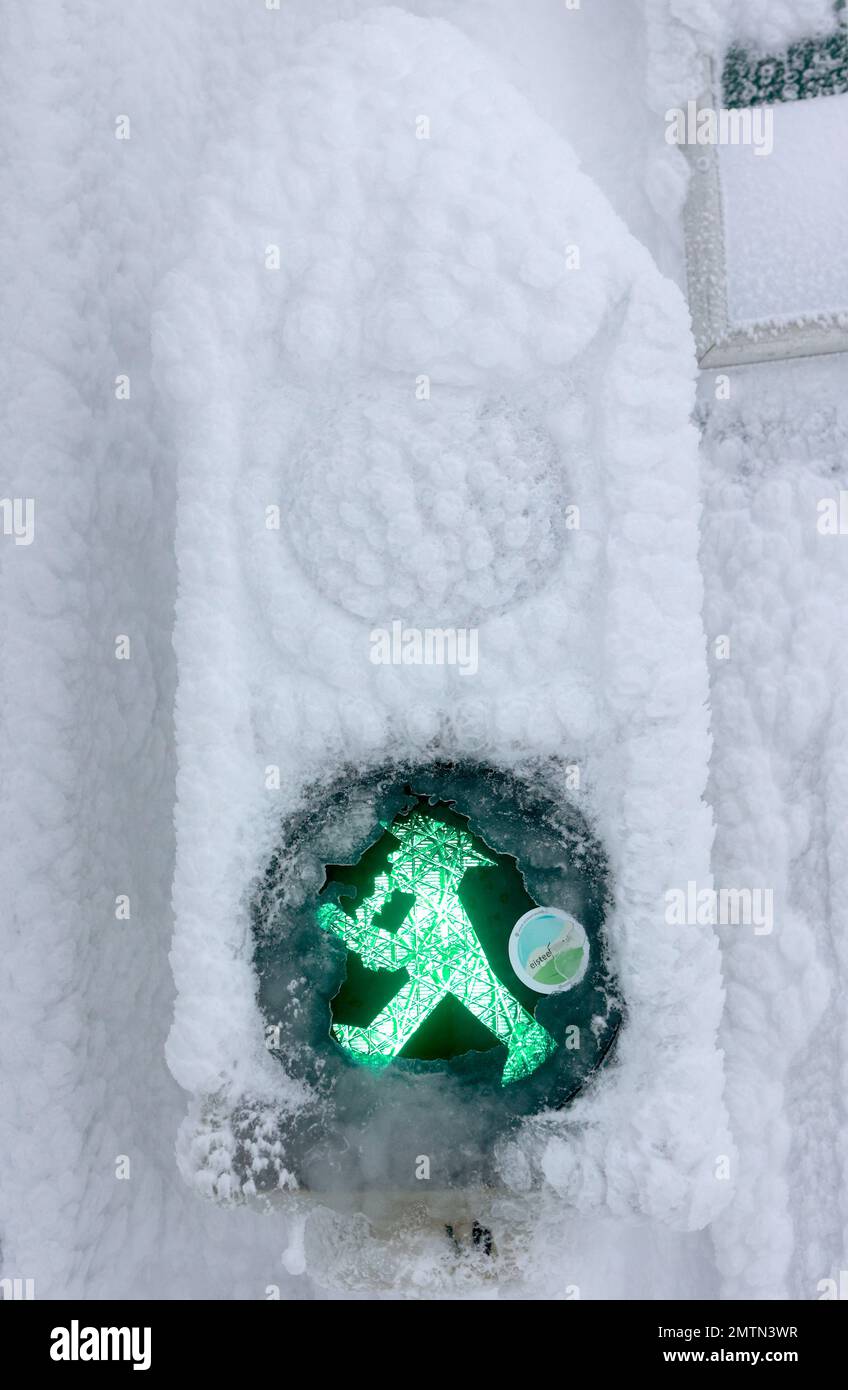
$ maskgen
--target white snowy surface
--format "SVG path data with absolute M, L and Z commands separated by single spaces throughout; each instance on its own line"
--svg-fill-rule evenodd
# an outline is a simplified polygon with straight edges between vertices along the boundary
M 847 94 L 764 107 L 773 123 L 773 148 L 769 154 L 758 153 L 752 145 L 720 145 L 718 155 L 725 240 L 728 313 L 732 325 L 848 311 L 848 263 L 844 249 L 844 230 L 848 209 L 848 172 L 844 155 L 848 134 L 848 98 Z
M 711 399 L 714 376 L 704 377 L 703 400 L 709 402 L 702 553 L 707 585 L 705 619 L 709 638 L 730 637 L 728 659 L 713 659 L 713 751 L 710 798 L 719 811 L 714 860 L 716 881 L 769 884 L 775 892 L 775 931 L 754 939 L 731 926 L 720 929 L 727 997 L 722 1033 L 732 1127 L 740 1152 L 735 1202 L 713 1227 L 724 1296 L 816 1298 L 819 1283 L 844 1269 L 847 1231 L 845 1037 L 846 901 L 844 888 L 848 866 L 846 695 L 848 688 L 848 635 L 844 598 L 848 581 L 848 537 L 819 532 L 820 501 L 838 498 L 848 483 L 848 415 L 845 406 L 848 365 L 843 355 L 813 363 L 788 363 L 734 373 L 730 400 Z
M 321 151 L 352 217 L 322 222 L 310 132 L 288 130 L 305 162 L 284 189 L 280 148 L 261 120 L 285 112 L 290 68 L 306 79 L 307 36 L 325 20 L 356 19 L 373 6 L 348 0 L 274 12 L 255 4 L 68 1 L 8 15 L 2 55 L 4 203 L 21 211 L 3 230 L 4 495 L 36 497 L 36 543 L 0 543 L 3 652 L 0 848 L 5 895 L 0 993 L 0 1269 L 36 1281 L 37 1296 L 242 1297 L 324 1297 L 343 1243 L 333 1217 L 291 1218 L 199 1198 L 177 1171 L 176 1143 L 188 1101 L 164 1062 L 175 991 L 170 965 L 174 781 L 180 767 L 174 970 L 181 995 L 168 1055 L 181 1084 L 195 1094 L 259 1077 L 274 1100 L 284 1085 L 258 1051 L 244 935 L 233 928 L 243 889 L 273 835 L 258 770 L 273 761 L 288 768 L 278 813 L 302 776 L 350 738 L 378 746 L 406 695 L 390 670 L 375 722 L 340 687 L 364 594 L 397 601 L 367 567 L 348 607 L 308 588 L 323 623 L 303 645 L 301 603 L 317 564 L 304 537 L 273 565 L 254 506 L 276 502 L 292 458 L 269 447 L 278 427 L 298 428 L 290 391 L 316 394 L 317 350 L 343 366 L 325 387 L 327 411 L 353 380 L 337 304 L 359 324 L 347 271 L 332 259 L 303 309 L 311 354 L 295 364 L 284 326 L 292 285 L 262 267 L 264 246 L 284 239 L 286 206 L 323 246 L 360 247 L 379 277 L 433 308 L 434 359 L 457 370 L 443 258 L 457 256 L 448 225 L 429 226 L 442 257 L 416 280 L 403 265 L 387 198 L 383 231 L 356 220 L 359 178 L 345 172 L 344 92 L 326 115 L 339 143 Z M 446 195 L 493 160 L 503 221 L 520 236 L 540 216 L 537 276 L 550 264 L 553 207 L 586 229 L 581 307 L 561 338 L 535 330 L 531 305 L 556 326 L 545 288 L 514 276 L 521 256 L 480 223 L 461 268 L 460 309 L 495 327 L 462 347 L 474 381 L 443 383 L 455 396 L 516 375 L 534 409 L 550 413 L 552 438 L 577 440 L 563 476 L 586 502 L 582 529 L 563 552 L 574 572 L 535 576 L 529 542 L 515 556 L 535 623 L 489 616 L 478 704 L 491 709 L 499 678 L 520 682 L 527 665 L 565 648 L 568 683 L 537 710 L 517 699 L 497 732 L 585 750 L 592 796 L 633 916 L 613 922 L 617 956 L 639 1043 L 582 1106 L 587 1129 L 571 1149 L 559 1133 L 531 1135 L 549 1178 L 548 1225 L 513 1226 L 528 1250 L 509 1280 L 460 1282 L 472 1297 L 533 1296 L 578 1283 L 584 1297 L 816 1296 L 816 1282 L 845 1267 L 845 803 L 844 539 L 815 533 L 815 502 L 845 487 L 844 360 L 734 372 L 732 402 L 712 404 L 701 541 L 707 635 L 732 634 L 731 661 L 711 663 L 716 882 L 748 874 L 775 887 L 781 912 L 772 937 L 720 936 L 728 991 L 720 1030 L 736 1161 L 723 1213 L 703 1166 L 719 1147 L 721 1066 L 712 1039 L 720 998 L 714 947 L 703 937 L 663 940 L 650 974 L 636 934 L 640 919 L 656 931 L 656 900 L 671 872 L 704 871 L 710 813 L 695 810 L 707 754 L 692 435 L 685 421 L 692 381 L 683 309 L 545 125 L 570 140 L 591 176 L 663 267 L 680 277 L 684 160 L 665 144 L 662 111 L 694 92 L 681 75 L 725 6 L 595 3 L 574 11 L 540 0 L 530 22 L 501 0 L 412 6 L 453 20 L 536 111 L 504 93 L 493 115 L 504 149 L 478 128 L 454 83 L 446 97 L 461 149 L 441 164 Z M 823 6 L 733 5 L 752 36 L 769 45 L 827 22 Z M 438 1295 L 458 1286 L 442 1251 L 392 1252 L 396 1288 Z M 398 314 L 370 324 L 371 369 L 423 372 Z M 176 469 L 180 477 L 179 760 L 173 739 Z M 382 128 L 369 178 L 385 193 L 407 147 Z M 605 364 L 604 389 L 577 355 L 633 283 L 630 314 L 603 327 L 593 351 Z M 478 573 L 451 558 L 455 599 L 489 612 Z M 436 671 L 410 740 L 458 693 Z M 371 458 L 396 410 L 390 398 L 369 421 Z M 403 550 L 411 605 L 427 603 L 420 569 Z M 538 384 L 555 371 L 574 395 L 561 403 Z M 356 1230 L 352 1263 L 366 1269 L 375 1252 Z M 132 400 L 115 401 L 115 376 L 131 373 Z M 131 895 L 131 922 L 114 920 L 116 894 Z M 560 176 L 551 201 L 533 181 L 554 169 Z M 113 139 L 118 114 L 131 114 L 132 140 Z M 131 662 L 113 658 L 119 633 L 132 636 Z M 485 713 L 468 709 L 473 729 L 494 738 Z M 130 1181 L 115 1180 L 117 1155 L 131 1157 Z M 507 442 L 525 439 L 516 418 L 502 422 Z M 496 333 L 504 296 L 512 340 Z M 326 483 L 312 470 L 313 516 Z

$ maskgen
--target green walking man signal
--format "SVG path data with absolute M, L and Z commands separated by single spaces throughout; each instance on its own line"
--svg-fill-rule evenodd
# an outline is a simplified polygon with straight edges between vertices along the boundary
M 401 822 L 393 824 L 390 833 L 402 843 L 390 857 L 391 871 L 375 878 L 374 892 L 350 916 L 336 905 L 324 904 L 318 909 L 320 925 L 340 938 L 368 970 L 407 971 L 408 979 L 367 1028 L 336 1023 L 332 1032 L 344 1050 L 358 1062 L 380 1067 L 396 1056 L 447 994 L 451 994 L 508 1048 L 501 1083 L 506 1084 L 531 1075 L 553 1052 L 557 1046 L 551 1034 L 531 1016 L 493 972 L 458 893 L 465 871 L 475 867 L 497 867 L 494 861 L 475 849 L 471 836 L 455 826 L 441 823 L 415 809 Z M 396 892 L 412 895 L 414 900 L 397 931 L 389 932 L 374 921 Z

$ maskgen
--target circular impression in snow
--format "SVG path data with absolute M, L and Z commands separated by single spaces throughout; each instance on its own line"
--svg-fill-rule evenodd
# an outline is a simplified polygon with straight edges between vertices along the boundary
M 533 990 L 541 994 L 559 993 L 573 988 L 585 975 L 589 959 L 589 945 L 587 935 L 581 923 L 569 913 L 557 908 L 537 907 L 526 913 L 517 921 L 509 940 L 509 956 L 512 967 L 519 979 Z
M 471 621 L 493 609 L 502 610 L 541 588 L 553 574 L 561 554 L 564 502 L 556 444 L 532 403 L 489 398 L 470 388 L 434 386 L 432 399 L 418 400 L 410 389 L 348 391 L 324 415 L 318 428 L 311 420 L 293 453 L 292 503 L 287 510 L 289 543 L 312 582 L 332 601 L 358 617 L 372 621 L 429 614 L 443 622 Z

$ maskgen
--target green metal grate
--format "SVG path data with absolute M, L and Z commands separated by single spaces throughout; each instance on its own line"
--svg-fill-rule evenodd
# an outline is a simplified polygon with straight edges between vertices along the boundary
M 740 46 L 731 46 L 725 57 L 722 78 L 723 102 L 727 108 L 745 108 L 753 105 L 772 104 L 841 94 L 848 91 L 848 28 L 844 18 L 840 18 L 839 27 L 829 35 L 808 38 L 791 45 L 783 53 L 766 55 L 756 54 Z M 844 11 L 844 2 L 835 7 Z

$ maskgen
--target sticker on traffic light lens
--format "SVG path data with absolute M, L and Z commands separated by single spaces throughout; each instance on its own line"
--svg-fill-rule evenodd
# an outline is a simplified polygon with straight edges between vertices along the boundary
M 509 958 L 514 971 L 521 981 L 539 994 L 552 994 L 566 991 L 578 984 L 585 974 L 589 959 L 589 942 L 583 926 L 570 914 L 558 908 L 538 907 L 524 914 L 515 924 L 509 941 Z

